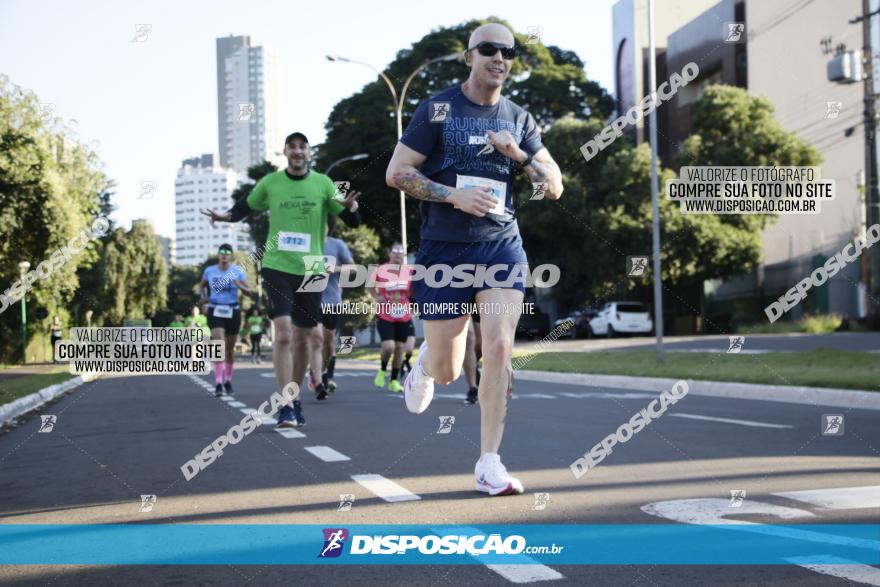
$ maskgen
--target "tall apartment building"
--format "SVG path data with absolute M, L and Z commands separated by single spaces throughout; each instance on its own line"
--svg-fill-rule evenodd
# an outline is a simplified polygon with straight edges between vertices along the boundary
M 282 92 L 279 56 L 272 48 L 251 46 L 249 36 L 230 36 L 216 39 L 217 47 L 217 77 L 218 127 L 220 166 L 244 173 L 248 167 L 267 160 L 283 166 L 282 143 L 285 133 L 281 126 L 281 114 Z
M 199 212 L 200 208 L 227 209 L 231 206 L 231 193 L 239 184 L 239 173 L 215 164 L 214 154 L 206 154 L 201 156 L 183 160 L 175 181 L 175 219 L 176 263 L 182 265 L 195 265 L 204 261 L 208 256 L 215 254 L 220 244 L 229 243 L 237 250 L 246 251 L 253 248 L 245 223 L 217 223 L 212 229 L 206 217 Z

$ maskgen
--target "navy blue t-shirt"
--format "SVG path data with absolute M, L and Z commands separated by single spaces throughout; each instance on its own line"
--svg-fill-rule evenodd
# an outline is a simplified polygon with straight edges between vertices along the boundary
M 538 127 L 533 117 L 526 111 L 503 96 L 496 105 L 480 106 L 470 101 L 457 85 L 438 94 L 420 104 L 401 139 L 403 144 L 427 157 L 420 170 L 427 178 L 449 187 L 490 186 L 498 202 L 495 209 L 482 218 L 464 212 L 447 203 L 421 201 L 421 238 L 449 242 L 470 242 L 495 241 L 519 235 L 512 191 L 517 168 L 513 160 L 495 151 L 482 155 L 477 155 L 485 146 L 486 131 L 509 131 L 523 151 L 533 155 L 543 148 Z

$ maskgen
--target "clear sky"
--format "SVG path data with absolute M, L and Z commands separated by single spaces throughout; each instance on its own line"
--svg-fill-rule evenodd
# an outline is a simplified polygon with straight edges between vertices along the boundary
M 324 124 L 334 104 L 375 79 L 375 74 L 362 66 L 326 61 L 325 53 L 354 57 L 383 69 L 400 49 L 407 48 L 433 29 L 491 15 L 504 18 L 520 33 L 532 26 L 542 26 L 544 43 L 575 51 L 586 64 L 587 76 L 610 90 L 612 77 L 611 0 L 582 0 L 578 2 L 508 0 L 491 6 L 469 0 L 367 2 L 360 0 L 306 2 L 286 1 L 120 1 L 0 0 L 0 72 L 9 76 L 12 82 L 36 93 L 41 102 L 55 103 L 55 114 L 73 123 L 81 140 L 93 143 L 109 174 L 117 183 L 115 220 L 127 226 L 133 218 L 150 218 L 159 233 L 174 236 L 174 178 L 182 158 L 217 151 L 215 38 L 231 34 L 251 36 L 252 44 L 275 47 L 283 57 L 284 129 L 302 130 L 315 145 L 324 140 Z M 145 42 L 133 42 L 136 24 L 150 24 L 151 33 Z M 139 199 L 142 181 L 156 181 L 153 199 Z

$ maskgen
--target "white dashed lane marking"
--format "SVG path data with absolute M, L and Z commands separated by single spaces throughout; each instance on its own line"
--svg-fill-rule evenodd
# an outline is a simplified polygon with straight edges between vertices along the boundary
M 538 563 L 532 557 L 522 554 L 507 557 L 514 562 L 503 564 L 485 564 L 486 567 L 513 583 L 522 584 L 544 581 L 556 580 L 564 578 L 562 574 L 548 566 Z M 458 535 L 484 535 L 485 532 L 476 528 L 456 526 L 458 527 L 433 527 L 432 530 L 439 535 L 453 534 Z M 473 557 L 480 561 L 480 556 Z
M 791 425 L 778 424 L 762 422 L 724 418 L 705 416 L 701 415 L 675 412 L 670 414 L 670 416 L 689 419 L 709 421 L 753 427 L 757 427 L 781 429 L 788 429 L 795 427 Z
M 327 446 L 311 446 L 304 449 L 323 461 L 328 462 L 333 462 L 348 461 L 352 459 Z
M 380 475 L 374 474 L 351 475 L 351 479 L 382 499 L 387 502 L 415 501 L 422 498 L 396 483 Z
M 285 438 L 292 439 L 301 438 L 305 438 L 306 436 L 305 434 L 294 429 L 287 428 L 285 429 L 275 429 L 275 431 Z

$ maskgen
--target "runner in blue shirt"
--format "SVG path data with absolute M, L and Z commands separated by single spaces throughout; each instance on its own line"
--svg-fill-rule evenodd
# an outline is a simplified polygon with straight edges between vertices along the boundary
M 425 341 L 404 385 L 407 408 L 415 414 L 425 411 L 433 398 L 434 382 L 446 385 L 459 377 L 465 353 L 469 316 L 465 310 L 442 313 L 433 312 L 430 304 L 499 304 L 502 308 L 522 303 L 524 294 L 523 269 L 527 262 L 517 226 L 512 188 L 515 175 L 522 170 L 544 191 L 546 199 L 557 200 L 563 191 L 560 169 L 542 143 L 535 119 L 526 111 L 500 94 L 516 54 L 513 34 L 502 24 L 493 23 L 480 26 L 471 35 L 465 57 L 471 69 L 467 80 L 421 103 L 396 147 L 386 174 L 386 183 L 420 200 L 421 238 L 416 263 L 429 267 L 440 264 L 455 266 L 465 264 L 500 266 L 493 283 L 502 285 L 475 287 L 428 287 L 423 280 L 415 282 L 413 294 L 425 326 Z M 481 413 L 481 456 L 475 467 L 476 490 L 496 495 L 524 492 L 520 481 L 508 474 L 498 455 L 514 379 L 510 359 L 519 311 L 504 313 L 481 313 L 484 366 L 478 394 Z
M 228 244 L 221 244 L 218 250 L 219 260 L 218 264 L 206 267 L 203 273 L 200 285 L 203 301 L 208 301 L 207 317 L 208 325 L 211 330 L 212 340 L 225 340 L 225 362 L 214 362 L 215 386 L 215 395 L 219 396 L 224 393 L 233 394 L 231 383 L 233 373 L 235 344 L 240 331 L 241 319 L 241 312 L 238 300 L 238 289 L 251 296 L 256 295 L 247 283 L 244 271 L 232 262 L 233 248 Z
M 322 318 L 323 340 L 322 352 L 325 369 L 322 375 L 322 382 L 330 392 L 335 392 L 337 386 L 334 380 L 336 340 L 342 301 L 342 292 L 339 284 L 340 274 L 345 265 L 349 265 L 354 263 L 353 257 L 345 242 L 332 236 L 336 226 L 336 218 L 330 214 L 327 219 L 324 255 L 335 260 L 333 273 L 329 277 L 327 286 L 322 295 L 322 308 L 335 307 L 337 311 L 323 311 Z

